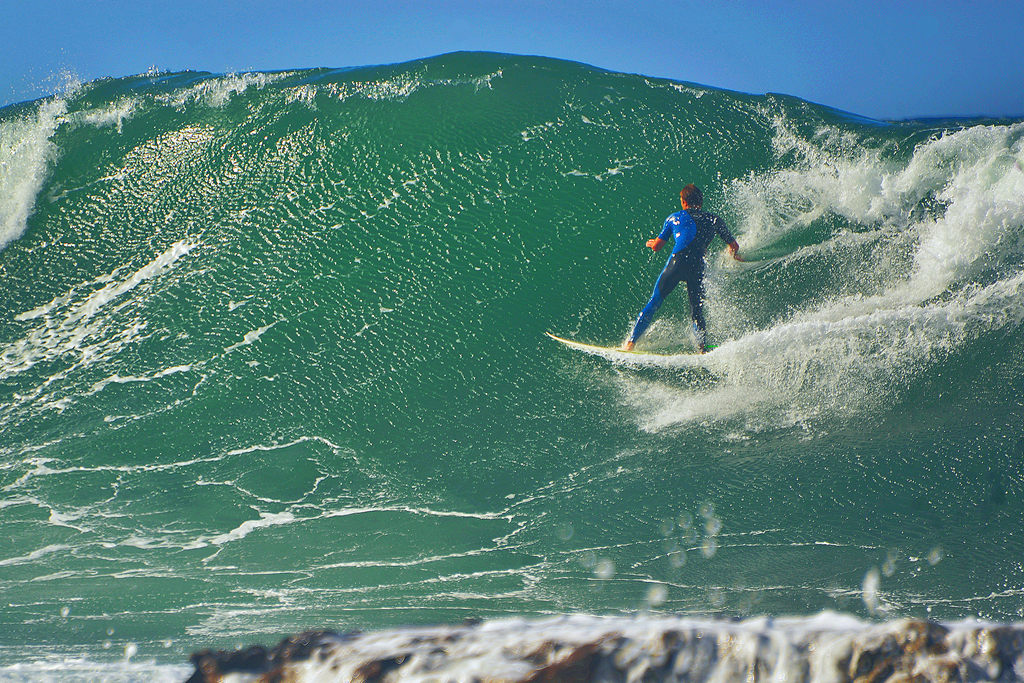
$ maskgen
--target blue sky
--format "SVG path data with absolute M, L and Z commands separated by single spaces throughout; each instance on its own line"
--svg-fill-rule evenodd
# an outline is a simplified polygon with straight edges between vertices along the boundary
M 0 0 L 4 20 L 0 22 L 0 105 L 54 93 L 68 73 L 82 80 L 139 73 L 152 66 L 171 71 L 189 69 L 219 72 L 393 63 L 459 50 L 485 50 L 571 59 L 618 71 L 646 74 L 754 93 L 781 92 L 867 116 L 890 119 L 923 116 L 1024 116 L 1024 2 L 1017 0 L 875 2 L 871 0 L 768 1 L 520 0 L 355 1 L 351 0 L 152 1 L 146 0 Z

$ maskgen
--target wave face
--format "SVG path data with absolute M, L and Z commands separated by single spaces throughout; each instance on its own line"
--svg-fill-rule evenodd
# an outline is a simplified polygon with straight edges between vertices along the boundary
M 738 616 L 843 611 L 863 617 L 1016 620 L 1024 616 L 1024 476 L 1024 331 L 1024 121 L 880 124 L 782 96 L 755 97 L 544 59 L 487 54 L 456 54 L 397 66 L 242 75 L 160 74 L 94 82 L 67 94 L 0 110 L 0 518 L 6 542 L 0 558 L 0 665 L 33 656 L 165 658 L 314 627 L 371 628 L 489 616 L 644 610 Z M 644 249 L 688 181 L 704 187 L 707 205 L 735 229 L 748 263 L 710 254 L 707 312 L 715 353 L 693 356 L 683 292 L 671 296 L 641 346 L 670 356 L 615 363 L 567 351 L 542 335 L 546 331 L 602 344 L 623 339 L 664 262 Z

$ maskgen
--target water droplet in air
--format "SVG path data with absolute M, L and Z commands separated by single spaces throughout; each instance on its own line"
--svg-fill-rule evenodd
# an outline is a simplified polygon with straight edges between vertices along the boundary
M 705 531 L 708 536 L 715 536 L 722 530 L 722 523 L 720 519 L 716 517 L 710 517 L 705 524 Z
M 878 608 L 878 593 L 880 585 L 880 576 L 877 568 L 872 567 L 865 575 L 862 586 L 862 598 L 869 611 L 873 614 L 877 612 Z
M 887 577 L 891 577 L 895 573 L 897 556 L 895 551 L 891 550 L 887 554 L 887 556 L 882 566 L 882 573 Z
M 667 587 L 663 584 L 657 583 L 659 584 L 654 584 L 647 590 L 646 601 L 648 605 L 654 607 L 662 605 L 666 601 L 668 594 Z
M 582 566 L 587 569 L 593 569 L 597 563 L 597 559 L 595 553 L 591 552 L 585 552 L 580 559 Z

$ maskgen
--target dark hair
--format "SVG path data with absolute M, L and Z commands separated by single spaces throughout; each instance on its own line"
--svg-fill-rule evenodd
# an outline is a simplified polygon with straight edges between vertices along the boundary
M 683 200 L 685 200 L 690 207 L 698 208 L 702 206 L 703 198 L 701 190 L 692 183 L 684 187 L 681 191 L 680 195 Z

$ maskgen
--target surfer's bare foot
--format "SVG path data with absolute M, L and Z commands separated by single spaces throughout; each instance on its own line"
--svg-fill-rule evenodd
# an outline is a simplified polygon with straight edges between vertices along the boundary
M 620 348 L 625 351 L 629 351 L 633 349 L 634 345 L 634 341 L 625 340 Z

